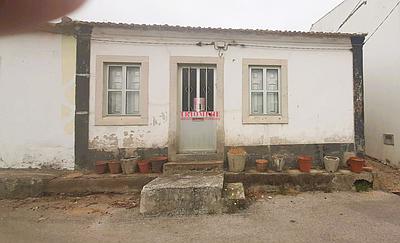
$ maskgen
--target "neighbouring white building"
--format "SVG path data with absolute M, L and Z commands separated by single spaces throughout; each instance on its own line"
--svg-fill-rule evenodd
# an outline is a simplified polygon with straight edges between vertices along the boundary
M 2 109 L 0 116 L 0 168 L 50 167 L 74 169 L 74 124 L 75 102 L 75 66 L 76 42 L 75 37 L 48 32 L 37 32 L 37 33 L 0 37 L 0 102 Z
M 364 47 L 365 106 L 365 123 L 366 153 L 370 156 L 396 167 L 400 167 L 400 145 L 399 141 L 400 133 L 400 115 L 399 111 L 400 98 L 399 94 L 400 90 L 400 50 L 397 46 L 400 41 L 400 10 L 399 1 L 395 0 L 370 0 L 366 1 L 352 0 L 346 0 L 314 24 L 311 29 L 312 31 L 347 32 L 359 32 L 368 33 Z
M 323 154 L 341 154 L 345 151 L 363 152 L 364 145 L 363 122 L 355 123 L 363 112 L 363 93 L 353 87 L 362 87 L 362 43 L 365 36 L 356 34 L 296 32 L 257 30 L 201 28 L 153 25 L 120 24 L 73 21 L 66 21 L 46 27 L 37 33 L 0 38 L 0 98 L 3 109 L 0 121 L 0 167 L 22 168 L 26 167 L 91 168 L 94 160 L 119 157 L 134 153 L 144 157 L 162 154 L 168 155 L 170 162 L 202 158 L 223 160 L 227 149 L 233 146 L 242 146 L 249 152 L 251 165 L 255 158 L 268 157 L 277 153 L 284 153 L 293 159 L 300 154 L 313 155 L 317 164 Z

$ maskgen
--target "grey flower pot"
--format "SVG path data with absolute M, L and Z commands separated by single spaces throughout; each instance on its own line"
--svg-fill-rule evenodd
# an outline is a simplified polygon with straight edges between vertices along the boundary
M 232 172 L 240 172 L 244 171 L 246 161 L 247 153 L 241 154 L 232 154 L 228 152 L 227 154 L 228 156 L 228 161 L 229 171 Z
M 340 158 L 332 156 L 325 156 L 324 159 L 325 170 L 330 173 L 333 173 L 337 171 L 339 166 L 340 160 Z

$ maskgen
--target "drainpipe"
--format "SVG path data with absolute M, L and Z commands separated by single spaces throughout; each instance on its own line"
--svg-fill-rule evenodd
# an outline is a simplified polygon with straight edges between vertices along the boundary
M 363 48 L 365 36 L 353 36 L 351 38 L 353 58 L 353 91 L 354 113 L 354 125 L 355 147 L 355 151 L 359 157 L 364 157 L 365 153 L 365 144 L 364 121 L 364 92 L 363 69 Z
M 77 41 L 76 54 L 76 75 L 75 98 L 75 169 L 91 169 L 91 164 L 87 162 L 90 160 L 88 155 L 89 151 L 89 94 L 90 72 L 90 50 L 92 26 L 86 25 L 76 25 L 74 30 Z

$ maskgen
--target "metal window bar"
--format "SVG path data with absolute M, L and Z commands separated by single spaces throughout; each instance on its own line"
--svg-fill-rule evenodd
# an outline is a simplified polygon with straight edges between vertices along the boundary
M 181 111 L 194 111 L 194 102 L 193 98 L 201 98 L 199 97 L 205 98 L 206 102 L 206 111 L 214 111 L 215 89 L 215 79 L 216 73 L 214 67 L 200 66 L 182 66 L 180 70 L 182 75 L 181 79 L 182 83 L 181 91 L 182 89 L 181 98 Z M 201 88 L 201 75 L 200 73 L 203 68 L 206 72 L 205 73 L 205 87 L 206 91 L 205 93 L 205 97 L 202 97 Z M 209 78 L 210 80 L 209 72 L 212 71 L 211 75 L 212 75 L 212 82 L 209 86 Z M 185 97 L 185 90 L 187 93 L 187 97 Z M 195 79 L 191 78 L 195 75 Z M 191 88 L 195 87 L 195 90 L 191 89 Z M 194 85 L 194 80 L 196 82 Z M 192 72 L 192 70 L 196 70 Z M 211 89 L 211 93 L 209 89 Z

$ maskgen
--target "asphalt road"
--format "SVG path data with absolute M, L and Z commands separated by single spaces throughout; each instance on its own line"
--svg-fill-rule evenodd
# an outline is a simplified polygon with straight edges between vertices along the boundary
M 0 201 L 0 243 L 35 242 L 154 242 L 337 242 L 400 242 L 400 196 L 382 192 L 352 193 L 345 193 L 305 193 L 294 196 L 275 196 L 254 202 L 248 209 L 235 214 L 177 217 L 161 217 L 145 218 L 140 215 L 138 207 L 130 209 L 123 208 L 134 205 L 132 199 L 124 204 L 125 198 L 112 198 L 96 197 L 80 199 L 65 198 L 52 201 L 40 199 L 22 202 L 6 200 Z M 109 205 L 114 204 L 116 199 L 122 207 L 114 207 Z

